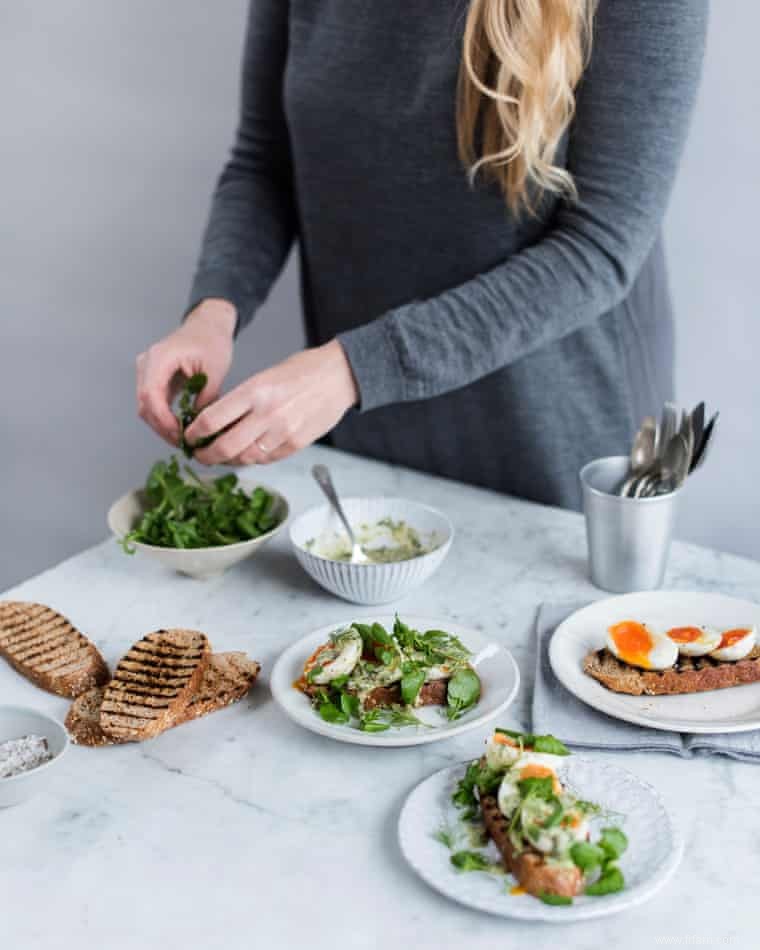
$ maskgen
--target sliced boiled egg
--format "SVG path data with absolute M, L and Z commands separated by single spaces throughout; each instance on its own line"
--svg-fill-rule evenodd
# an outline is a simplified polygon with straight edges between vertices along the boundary
M 726 661 L 737 661 L 746 657 L 756 644 L 757 638 L 755 626 L 735 628 L 723 631 L 717 648 L 711 651 L 710 656 L 717 660 Z
M 318 649 L 305 664 L 304 672 L 308 681 L 317 685 L 324 685 L 339 677 L 349 675 L 353 670 L 360 658 L 363 650 L 363 642 L 359 632 L 352 627 L 332 636 L 330 641 Z
M 702 626 L 683 626 L 669 629 L 666 635 L 676 643 L 679 653 L 686 656 L 698 657 L 708 654 L 719 646 L 721 639 L 721 633 L 713 628 Z
M 511 767 L 521 754 L 521 748 L 515 740 L 504 733 L 496 731 L 487 741 L 485 755 L 488 766 L 494 769 L 502 769 Z
M 518 782 L 528 778 L 542 778 L 551 777 L 555 795 L 561 794 L 562 788 L 556 773 L 557 768 L 564 763 L 562 756 L 526 751 L 519 756 L 510 769 L 505 775 L 499 787 L 497 798 L 500 811 L 509 818 L 520 802 L 520 796 Z
M 678 655 L 678 648 L 673 640 L 662 634 L 656 633 L 644 624 L 634 620 L 626 620 L 610 626 L 607 631 L 606 644 L 609 650 L 617 657 L 628 664 L 645 669 L 664 670 L 674 665 Z

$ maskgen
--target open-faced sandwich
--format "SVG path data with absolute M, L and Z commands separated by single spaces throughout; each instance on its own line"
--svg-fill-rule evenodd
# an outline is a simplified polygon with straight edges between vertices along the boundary
M 457 637 L 440 630 L 417 631 L 396 618 L 391 632 L 379 624 L 355 623 L 337 630 L 306 661 L 302 675 L 293 685 L 308 696 L 319 715 L 328 722 L 354 725 L 366 732 L 378 732 L 394 727 L 422 724 L 414 709 L 429 705 L 441 706 L 448 720 L 456 719 L 479 701 L 482 684 L 470 661 L 471 653 Z
M 615 692 L 633 695 L 664 695 L 693 693 L 730 687 L 760 681 L 760 653 L 755 626 L 738 627 L 722 630 L 706 626 L 679 626 L 660 631 L 640 621 L 624 620 L 613 624 L 607 629 L 605 646 L 587 654 L 583 663 L 584 672 Z
M 509 872 L 517 882 L 510 892 L 530 894 L 550 904 L 570 904 L 577 895 L 601 896 L 621 891 L 626 883 L 617 862 L 629 844 L 624 832 L 614 824 L 603 828 L 593 841 L 589 819 L 603 815 L 600 806 L 580 798 L 562 783 L 559 774 L 564 758 L 570 751 L 552 735 L 539 736 L 497 728 L 487 742 L 485 755 L 469 764 L 452 797 L 473 837 L 493 840 L 501 859 L 496 865 L 484 851 L 453 850 L 451 863 L 461 871 Z M 455 837 L 449 829 L 438 834 L 439 841 L 453 849 Z

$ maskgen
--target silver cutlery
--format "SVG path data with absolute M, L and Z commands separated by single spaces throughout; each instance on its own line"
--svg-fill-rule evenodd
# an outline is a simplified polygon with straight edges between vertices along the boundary
M 705 405 L 702 401 L 689 413 L 680 411 L 674 403 L 665 402 L 659 423 L 651 415 L 644 419 L 634 439 L 630 453 L 629 472 L 618 490 L 619 496 L 635 498 L 648 498 L 674 491 L 681 486 L 687 477 L 703 464 L 716 428 L 718 412 L 705 424 Z
M 350 564 L 368 564 L 370 560 L 357 540 L 343 509 L 333 483 L 329 470 L 326 465 L 318 464 L 313 466 L 312 471 L 313 477 L 327 498 L 331 506 L 340 519 L 348 536 L 351 547 L 351 555 Z

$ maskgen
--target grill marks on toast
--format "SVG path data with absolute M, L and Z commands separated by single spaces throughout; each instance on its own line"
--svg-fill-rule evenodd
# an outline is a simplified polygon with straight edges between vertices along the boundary
M 583 662 L 583 671 L 612 691 L 633 695 L 675 695 L 715 690 L 760 681 L 760 646 L 756 645 L 745 659 L 734 662 L 717 660 L 709 656 L 691 657 L 680 655 L 673 667 L 663 671 L 641 670 L 618 659 L 606 647 L 589 652 Z
M 217 654 L 211 656 L 200 687 L 185 707 L 172 717 L 167 728 L 195 719 L 222 708 L 243 698 L 255 682 L 261 666 L 243 653 L 233 652 Z M 93 747 L 120 743 L 128 740 L 110 735 L 102 730 L 100 719 L 105 689 L 94 688 L 77 698 L 70 708 L 65 724 L 73 741 L 78 744 Z
M 198 631 L 173 630 L 158 631 L 148 635 L 133 645 L 117 666 L 111 681 L 105 689 L 100 708 L 99 724 L 104 733 L 119 741 L 138 741 L 155 736 L 173 724 L 172 719 L 183 709 L 200 686 L 209 661 L 210 647 L 206 636 Z
M 0 654 L 19 672 L 39 687 L 62 696 L 74 697 L 95 686 L 107 682 L 109 675 L 105 662 L 96 647 L 62 615 L 43 605 L 34 603 L 8 601 L 0 603 Z

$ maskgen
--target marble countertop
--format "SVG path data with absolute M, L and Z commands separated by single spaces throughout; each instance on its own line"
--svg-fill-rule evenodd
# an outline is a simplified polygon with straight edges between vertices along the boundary
M 372 612 L 337 600 L 311 583 L 291 554 L 286 531 L 255 557 L 221 577 L 199 582 L 169 573 L 148 559 L 126 557 L 111 538 L 5 593 L 7 597 L 42 601 L 64 613 L 95 641 L 112 665 L 135 639 L 157 627 L 180 626 L 205 630 L 217 650 L 244 649 L 263 664 L 263 677 L 247 701 L 139 745 L 94 750 L 72 746 L 46 793 L 20 807 L 0 812 L 0 947 L 18 950 L 179 947 L 320 948 L 492 948 L 498 944 L 540 946 L 638 948 L 655 944 L 750 946 L 760 825 L 756 796 L 760 773 L 755 766 L 718 759 L 685 760 L 662 754 L 605 754 L 657 786 L 681 823 L 687 839 L 685 861 L 675 880 L 650 902 L 619 917 L 566 926 L 519 924 L 466 910 L 437 895 L 415 876 L 401 858 L 396 836 L 398 811 L 408 793 L 424 776 L 479 752 L 488 728 L 432 745 L 395 750 L 371 749 L 337 743 L 300 729 L 281 714 L 269 694 L 268 673 L 284 646 L 320 625 Z M 524 674 L 521 694 L 503 725 L 525 725 L 534 657 L 527 631 L 536 605 L 543 601 L 582 601 L 601 596 L 586 579 L 583 518 L 317 447 L 266 471 L 266 479 L 289 497 L 294 515 L 321 500 L 307 472 L 316 460 L 329 461 L 343 494 L 397 493 L 438 506 L 449 514 L 458 532 L 451 553 L 439 572 L 423 589 L 395 605 L 400 610 L 474 625 L 510 646 Z M 712 590 L 754 599 L 760 597 L 760 563 L 676 543 L 666 585 L 682 589 Z M 29 704 L 63 718 L 68 702 L 37 690 L 0 662 L 1 701 Z

